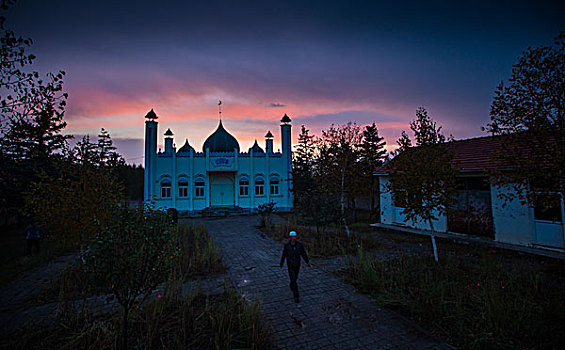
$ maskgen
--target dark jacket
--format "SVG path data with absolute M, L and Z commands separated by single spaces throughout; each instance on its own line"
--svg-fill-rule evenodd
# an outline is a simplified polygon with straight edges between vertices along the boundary
M 26 229 L 25 231 L 26 239 L 39 239 L 41 234 L 41 230 L 37 227 L 34 225 L 29 225 Z
M 300 262 L 300 258 L 301 256 L 308 265 L 309 259 L 303 245 L 300 242 L 296 241 L 296 245 L 292 246 L 289 241 L 283 248 L 282 257 L 281 256 L 280 266 L 282 267 L 284 263 L 286 257 L 288 267 L 300 267 L 301 263 Z

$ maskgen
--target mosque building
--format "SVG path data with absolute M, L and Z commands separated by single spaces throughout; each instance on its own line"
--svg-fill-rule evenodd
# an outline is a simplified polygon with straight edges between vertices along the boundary
M 152 109 L 145 117 L 145 160 L 144 197 L 145 201 L 153 201 L 157 207 L 168 208 L 176 208 L 179 212 L 196 213 L 207 208 L 240 208 L 254 212 L 260 204 L 274 202 L 277 211 L 290 211 L 293 203 L 291 189 L 291 119 L 285 114 L 281 120 L 281 134 L 282 152 L 273 152 L 273 135 L 269 130 L 265 136 L 265 150 L 257 142 L 245 152 L 241 152 L 238 140 L 225 129 L 220 118 L 217 129 L 204 141 L 202 152 L 197 152 L 187 141 L 178 150 L 173 143 L 173 132 L 168 128 L 164 134 L 164 150 L 157 151 L 158 117 Z

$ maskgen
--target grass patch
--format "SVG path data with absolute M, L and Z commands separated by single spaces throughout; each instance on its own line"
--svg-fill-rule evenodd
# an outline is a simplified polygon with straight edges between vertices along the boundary
M 436 264 L 431 256 L 405 256 L 383 261 L 361 251 L 346 270 L 338 273 L 340 277 L 351 283 L 363 292 L 372 295 L 380 305 L 400 311 L 451 343 L 463 349 L 549 349 L 558 348 L 565 343 L 565 298 L 565 268 L 562 261 L 552 261 L 536 259 L 511 259 L 507 256 L 498 256 L 482 253 L 479 257 L 443 254 L 440 264 Z
M 203 277 L 208 277 L 213 274 L 224 272 L 225 268 L 221 262 L 216 248 L 212 240 L 209 236 L 207 229 L 203 225 L 193 226 L 182 224 L 179 225 L 178 242 L 178 246 L 181 252 L 177 266 L 174 269 L 179 278 L 184 281 L 191 279 Z
M 141 307 L 132 311 L 130 321 L 129 348 L 136 349 L 233 349 L 237 348 L 256 349 L 268 349 L 272 347 L 270 332 L 261 318 L 259 304 L 249 302 L 238 296 L 233 288 L 225 286 L 225 292 L 219 295 L 209 296 L 197 294 L 179 300 L 166 293 L 162 298 L 152 300 Z M 113 315 L 106 315 L 95 317 L 84 315 L 70 319 L 60 319 L 50 324 L 36 324 L 1 340 L 1 349 L 118 349 L 121 317 L 120 313 Z
M 2 269 L 0 276 L 0 288 L 8 284 L 24 272 L 53 260 L 53 258 L 67 254 L 73 250 L 69 247 L 64 245 L 56 240 L 49 237 L 44 237 L 41 241 L 41 250 L 40 254 L 27 255 L 26 254 L 26 242 L 24 233 L 25 225 L 9 225 L 2 228 L 1 242 L 0 247 L 0 262 Z

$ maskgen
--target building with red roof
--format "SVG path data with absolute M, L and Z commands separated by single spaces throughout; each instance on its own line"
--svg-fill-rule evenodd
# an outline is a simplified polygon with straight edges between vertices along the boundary
M 561 193 L 548 191 L 541 194 L 541 198 L 551 198 L 553 207 L 541 209 L 524 203 L 516 195 L 515 186 L 509 185 L 500 186 L 495 184 L 489 172 L 495 170 L 511 171 L 513 166 L 506 161 L 495 156 L 497 150 L 503 147 L 501 136 L 489 136 L 449 142 L 454 155 L 453 162 L 459 171 L 457 193 L 455 203 L 446 209 L 446 215 L 440 215 L 434 225 L 438 232 L 462 234 L 487 237 L 499 242 L 565 251 L 565 227 L 563 220 L 565 213 L 563 197 Z M 427 230 L 429 226 L 423 222 L 413 222 L 406 219 L 402 205 L 388 189 L 390 168 L 395 159 L 375 172 L 380 184 L 380 221 L 377 226 L 391 228 L 400 227 Z M 511 150 L 523 157 L 528 157 L 529 150 L 525 148 Z M 512 199 L 508 199 L 508 194 L 513 194 Z

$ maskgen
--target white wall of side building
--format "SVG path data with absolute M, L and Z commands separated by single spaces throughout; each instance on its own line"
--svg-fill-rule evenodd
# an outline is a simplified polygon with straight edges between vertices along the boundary
M 404 208 L 395 207 L 393 204 L 393 197 L 391 192 L 388 188 L 389 184 L 389 180 L 387 176 L 379 176 L 380 196 L 380 211 L 381 209 L 380 221 L 382 224 L 393 225 L 399 225 L 422 230 L 430 230 L 429 223 L 420 220 L 416 222 L 412 220 L 404 221 L 404 215 L 400 213 Z M 447 217 L 437 211 L 434 216 L 439 219 L 433 221 L 434 229 L 437 232 L 447 232 Z
M 491 184 L 490 188 L 491 196 L 494 237 L 494 241 L 525 246 L 534 246 L 539 245 L 540 237 L 536 238 L 536 222 L 534 219 L 534 209 L 519 199 L 515 186 L 511 185 L 496 186 Z M 389 181 L 387 175 L 379 176 L 380 191 L 380 223 L 388 225 L 401 225 L 412 228 L 424 230 L 429 230 L 428 224 L 421 222 L 403 221 L 400 212 L 403 208 L 398 208 L 393 205 L 393 200 L 392 195 L 387 189 Z M 443 214 L 435 224 L 435 230 L 438 232 L 448 232 L 447 217 Z M 553 246 L 558 249 L 564 245 L 559 243 Z
M 493 222 L 496 241 L 507 243 L 523 245 L 531 245 L 533 241 L 534 231 L 533 211 L 528 205 L 521 203 L 516 194 L 514 187 L 510 185 L 500 186 L 491 186 L 491 193 L 493 217 Z M 510 201 L 507 195 L 512 195 Z

